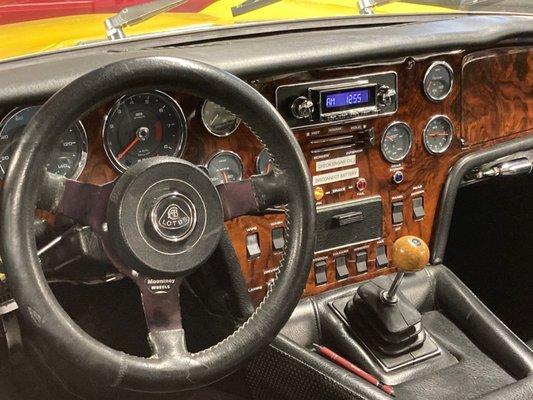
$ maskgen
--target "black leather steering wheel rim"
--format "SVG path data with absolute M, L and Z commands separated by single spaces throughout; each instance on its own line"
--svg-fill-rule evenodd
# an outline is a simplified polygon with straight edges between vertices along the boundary
M 47 101 L 28 125 L 12 158 L 4 184 L 1 209 L 2 223 L 0 228 L 2 252 L 11 288 L 19 307 L 19 314 L 25 322 L 44 342 L 100 384 L 131 390 L 153 392 L 176 391 L 190 389 L 208 384 L 225 376 L 240 366 L 252 355 L 271 342 L 288 318 L 299 300 L 306 283 L 314 247 L 315 210 L 310 177 L 305 159 L 290 129 L 272 105 L 262 96 L 242 80 L 217 68 L 196 61 L 163 57 L 151 57 L 126 60 L 97 69 L 75 80 Z M 277 171 L 283 172 L 287 198 L 287 231 L 286 246 L 279 274 L 264 300 L 250 319 L 220 343 L 199 353 L 175 354 L 171 357 L 141 358 L 110 349 L 87 334 L 72 321 L 56 300 L 42 272 L 35 243 L 34 212 L 39 195 L 38 189 L 45 178 L 45 161 L 55 141 L 52 133 L 64 131 L 83 114 L 101 102 L 124 93 L 154 88 L 186 93 L 211 100 L 230 110 L 246 122 L 273 156 Z M 169 354 L 173 353 L 174 341 L 181 338 L 162 336 L 156 345 L 166 347 Z

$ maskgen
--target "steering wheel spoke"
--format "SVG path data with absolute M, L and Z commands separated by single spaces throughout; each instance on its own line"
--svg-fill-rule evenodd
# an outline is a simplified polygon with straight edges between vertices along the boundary
M 148 339 L 152 348 L 153 355 L 157 357 L 167 357 L 173 355 L 187 353 L 184 331 L 182 323 L 180 300 L 180 287 L 184 278 L 151 278 L 140 275 L 134 273 L 131 277 L 140 290 L 143 308 L 148 331 Z
M 43 181 L 37 205 L 41 209 L 70 218 L 82 224 L 91 226 L 96 232 L 100 232 L 102 225 L 106 218 L 106 213 L 107 205 L 114 183 L 111 183 L 101 186 L 80 182 L 65 178 L 61 176 L 47 172 Z
M 251 215 L 261 213 L 272 207 L 285 205 L 288 201 L 286 178 L 285 174 L 272 172 L 265 175 L 256 175 L 248 179 L 236 182 L 232 182 L 216 186 L 221 198 L 224 212 L 224 219 L 229 220 L 244 215 Z

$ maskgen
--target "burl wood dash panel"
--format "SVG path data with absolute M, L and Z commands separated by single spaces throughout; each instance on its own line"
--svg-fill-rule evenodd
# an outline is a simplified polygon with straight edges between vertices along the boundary
M 398 75 L 398 111 L 393 115 L 350 123 L 339 123 L 331 126 L 295 129 L 294 134 L 300 144 L 312 175 L 317 174 L 317 161 L 351 154 L 355 155 L 359 176 L 367 181 L 366 189 L 357 192 L 354 179 L 320 185 L 325 194 L 316 207 L 377 196 L 381 197 L 383 214 L 381 238 L 315 254 L 315 261 L 326 261 L 327 282 L 317 287 L 312 267 L 304 294 L 310 295 L 396 271 L 392 266 L 376 268 L 376 246 L 386 246 L 388 257 L 394 240 L 407 234 L 419 236 L 431 246 L 438 201 L 450 167 L 468 152 L 519 136 L 533 134 L 533 74 L 531 70 L 533 59 L 531 48 L 503 48 L 467 54 L 460 52 L 365 65 L 358 65 L 309 71 L 258 79 L 249 81 L 261 94 L 274 104 L 276 88 L 281 85 L 393 71 Z M 271 280 L 275 277 L 281 256 L 280 251 L 275 251 L 272 242 L 272 230 L 284 225 L 284 214 L 272 214 L 265 216 L 244 216 L 227 222 L 226 226 L 235 247 L 248 290 L 256 304 L 262 299 Z M 203 125 L 200 116 L 201 99 L 170 93 L 180 104 L 186 117 L 188 129 L 187 143 L 182 157 L 198 165 L 204 165 L 210 156 L 221 150 L 231 150 L 242 158 L 245 178 L 257 173 L 256 160 L 262 148 L 260 143 L 243 123 L 229 137 L 219 138 L 211 135 Z M 80 177 L 81 181 L 102 184 L 115 179 L 118 175 L 105 155 L 102 143 L 102 131 L 105 115 L 113 104 L 109 103 L 101 106 L 83 120 L 90 144 L 87 165 Z M 380 150 L 380 141 L 386 127 L 394 121 L 404 121 L 413 130 L 413 146 L 405 160 L 393 165 L 384 159 Z M 422 82 L 428 67 L 436 61 L 446 61 L 454 70 L 454 84 L 450 93 L 442 102 L 431 102 L 423 92 Z M 454 136 L 449 150 L 439 156 L 429 154 L 423 145 L 422 134 L 427 123 L 434 115 L 446 115 L 454 126 Z M 365 149 L 351 146 L 323 151 L 330 144 L 313 142 L 317 138 L 335 138 L 362 128 L 374 128 L 375 144 Z M 246 235 L 258 233 L 261 254 L 250 261 L 246 248 Z M 338 280 L 335 271 L 335 258 L 346 255 L 349 276 Z M 392 224 L 392 202 L 403 201 L 404 221 L 400 224 Z M 425 216 L 415 219 L 411 208 L 415 197 L 423 197 Z M 367 272 L 356 272 L 356 253 L 366 251 L 368 255 Z M 406 177 L 401 184 L 394 184 L 390 178 L 395 171 L 402 171 Z M 342 171 L 343 167 L 331 171 Z
M 528 47 L 522 48 L 505 48 L 494 50 L 488 50 L 471 53 L 465 57 L 463 65 L 462 122 L 463 137 L 467 145 L 472 146 L 528 130 L 533 128 L 533 50 Z

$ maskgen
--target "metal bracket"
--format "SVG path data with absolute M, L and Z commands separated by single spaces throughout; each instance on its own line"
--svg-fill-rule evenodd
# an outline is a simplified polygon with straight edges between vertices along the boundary
M 124 27 L 138 24 L 153 17 L 178 6 L 188 1 L 189 0 L 155 0 L 153 1 L 139 4 L 135 6 L 124 8 L 117 14 L 105 20 L 104 23 L 106 30 L 106 34 L 109 40 L 116 40 L 125 38 L 126 36 L 123 31 Z

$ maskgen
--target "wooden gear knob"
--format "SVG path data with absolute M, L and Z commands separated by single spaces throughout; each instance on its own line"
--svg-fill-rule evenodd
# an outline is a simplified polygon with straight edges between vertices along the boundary
M 426 243 L 420 238 L 413 236 L 403 236 L 395 241 L 392 248 L 392 265 L 400 270 L 407 272 L 415 272 L 423 269 L 428 264 L 430 255 L 430 251 Z

